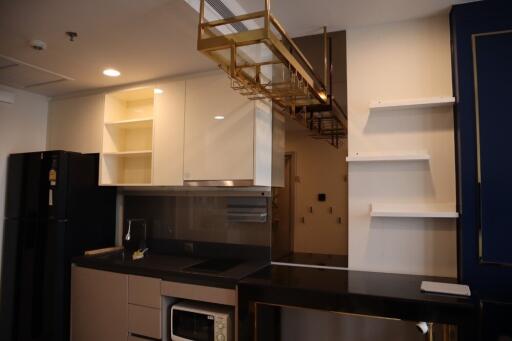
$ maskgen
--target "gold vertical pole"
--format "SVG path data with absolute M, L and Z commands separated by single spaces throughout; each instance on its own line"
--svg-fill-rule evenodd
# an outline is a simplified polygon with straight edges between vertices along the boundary
M 428 325 L 428 330 L 426 339 L 429 341 L 434 341 L 434 324 L 431 322 L 429 322 Z
M 450 332 L 449 325 L 445 325 L 447 324 L 443 325 L 443 341 L 449 341 L 450 339 Z
M 198 35 L 198 40 L 197 42 L 199 47 L 199 43 L 202 38 L 202 33 L 203 29 L 202 27 L 204 19 L 204 12 L 205 0 L 200 0 L 199 9 L 199 16 Z
M 265 29 L 267 36 L 270 31 L 270 0 L 265 0 L 265 11 L 264 22 L 265 26 L 264 31 Z
M 230 50 L 231 59 L 230 62 L 230 73 L 231 77 L 235 77 L 236 75 L 236 47 L 235 42 L 232 42 Z
M 325 25 L 323 28 L 323 44 L 324 64 L 324 75 L 323 79 L 325 88 L 326 91 L 327 89 L 328 75 L 328 48 L 327 29 Z

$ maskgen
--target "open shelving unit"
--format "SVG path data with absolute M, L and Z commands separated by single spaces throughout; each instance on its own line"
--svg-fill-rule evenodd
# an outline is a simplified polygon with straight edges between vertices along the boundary
M 454 208 L 456 204 L 383 204 L 373 203 L 371 206 L 371 211 L 370 215 L 373 217 L 384 217 L 407 218 L 457 218 L 459 215 Z
M 459 215 L 455 208 L 455 204 L 449 203 L 408 204 L 386 203 L 371 203 L 370 217 L 407 218 L 458 218 Z M 435 108 L 450 107 L 455 103 L 455 98 L 451 96 L 444 96 L 442 97 L 435 97 L 371 101 L 369 105 L 369 113 L 376 113 L 394 111 L 400 111 Z M 424 161 L 428 162 L 432 159 L 430 153 L 426 151 L 409 151 L 411 152 L 381 153 L 357 153 L 346 158 L 346 162 L 387 162 Z
M 105 185 L 136 186 L 143 186 L 152 184 L 153 142 L 154 98 L 154 89 L 150 87 L 143 87 L 107 94 L 105 98 L 105 105 L 100 184 Z
M 427 152 L 417 152 L 413 153 L 399 153 L 381 154 L 363 153 L 345 157 L 347 162 L 378 162 L 401 161 L 429 161 L 431 157 Z
M 400 110 L 415 109 L 432 108 L 450 106 L 455 103 L 455 97 L 431 97 L 429 98 L 406 99 L 390 100 L 377 100 L 370 102 L 369 108 L 371 112 L 376 112 L 391 111 Z

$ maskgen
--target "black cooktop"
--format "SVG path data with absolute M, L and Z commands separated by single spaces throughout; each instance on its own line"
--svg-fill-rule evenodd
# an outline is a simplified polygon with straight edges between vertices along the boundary
M 235 259 L 210 259 L 212 260 L 207 260 L 189 267 L 187 267 L 183 270 L 188 271 L 202 273 L 206 273 L 215 274 L 222 273 L 242 263 L 243 261 Z

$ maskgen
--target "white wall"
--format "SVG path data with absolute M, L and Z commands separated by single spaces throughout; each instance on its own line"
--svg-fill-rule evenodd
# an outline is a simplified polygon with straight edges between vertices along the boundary
M 101 152 L 103 126 L 104 104 L 105 95 L 101 94 L 95 94 L 86 96 L 52 100 L 49 105 L 48 124 L 48 150 L 54 150 L 58 149 L 86 153 L 97 153 Z
M 426 151 L 431 154 L 431 162 L 374 162 L 349 164 L 349 268 L 373 271 L 450 276 L 456 276 L 456 226 L 454 219 L 394 218 L 369 218 L 371 202 L 386 203 L 455 203 L 455 183 L 453 113 L 451 108 L 400 111 L 381 113 L 369 113 L 368 105 L 371 100 L 389 100 L 452 95 L 449 23 L 448 14 L 437 17 L 347 30 L 347 50 L 349 133 L 348 137 L 349 155 L 365 152 L 377 153 Z
M 46 131 L 47 123 L 48 101 L 46 97 L 41 96 L 3 86 L 0 86 L 0 90 L 4 90 L 15 94 L 15 104 L 8 104 L 0 102 L 0 220 L 0 260 L 2 255 L 1 251 L 3 244 L 3 224 L 5 200 L 5 194 L 7 157 L 10 153 L 23 152 L 40 151 L 46 149 Z

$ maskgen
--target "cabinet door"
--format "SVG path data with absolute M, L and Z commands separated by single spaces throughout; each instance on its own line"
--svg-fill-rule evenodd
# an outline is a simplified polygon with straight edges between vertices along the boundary
M 71 293 L 71 341 L 123 341 L 127 340 L 128 331 L 127 304 L 127 275 L 73 266 L 72 270 Z
M 164 186 L 181 186 L 183 183 L 183 149 L 184 127 L 185 101 L 185 81 L 174 82 L 159 84 L 155 92 L 154 127 L 153 158 L 153 185 Z
M 510 85 L 512 81 L 512 3 L 508 1 L 485 1 L 455 6 L 451 13 L 452 39 L 453 44 L 457 99 L 456 114 L 458 173 L 458 204 L 460 212 L 458 238 L 459 279 L 479 291 L 480 296 L 494 299 L 501 296 L 508 297 L 512 286 L 512 249 L 509 244 L 512 239 L 508 201 L 512 188 L 512 163 L 508 141 L 512 119 L 510 112 Z
M 254 103 L 231 89 L 229 79 L 223 74 L 214 74 L 188 80 L 186 86 L 185 133 L 184 160 L 184 180 L 252 180 L 254 176 Z

